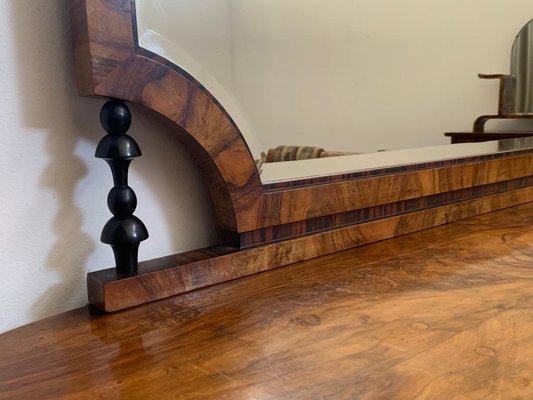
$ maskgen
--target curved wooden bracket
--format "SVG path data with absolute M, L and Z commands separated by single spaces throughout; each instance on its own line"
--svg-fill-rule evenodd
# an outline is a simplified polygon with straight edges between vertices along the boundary
M 78 89 L 81 95 L 100 96 L 120 99 L 143 105 L 174 122 L 182 136 L 186 136 L 184 141 L 204 174 L 214 205 L 219 224 L 224 229 L 237 232 L 243 228 L 235 214 L 258 209 L 261 191 L 261 183 L 253 157 L 240 131 L 227 113 L 206 89 L 180 68 L 145 50 L 139 48 L 136 36 L 134 0 L 74 0 L 71 6 L 72 14 Z

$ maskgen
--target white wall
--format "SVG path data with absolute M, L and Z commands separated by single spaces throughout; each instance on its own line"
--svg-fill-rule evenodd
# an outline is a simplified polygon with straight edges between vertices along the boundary
M 104 133 L 99 125 L 98 116 L 103 100 L 77 97 L 75 89 L 68 15 L 68 0 L 0 0 L 0 103 L 0 227 L 0 332 L 86 304 L 86 272 L 114 266 L 111 249 L 98 241 L 102 226 L 111 215 L 106 206 L 106 196 L 113 183 L 106 162 L 93 158 L 95 146 Z M 192 162 L 173 137 L 158 124 L 154 124 L 142 111 L 135 108 L 132 134 L 138 141 L 145 155 L 133 162 L 130 183 L 138 195 L 139 205 L 136 215 L 145 221 L 151 236 L 140 248 L 140 259 L 148 259 L 210 245 L 215 241 L 214 220 L 206 191 Z
M 233 0 L 234 90 L 246 107 L 250 119 L 258 129 L 257 135 L 267 148 L 282 144 L 319 146 L 330 150 L 370 152 L 380 149 L 401 149 L 447 143 L 443 133 L 448 130 L 469 130 L 478 114 L 496 112 L 497 82 L 482 82 L 476 76 L 478 72 L 509 73 L 512 41 L 517 32 L 530 18 L 533 8 L 528 0 L 503 1 L 499 0 L 406 0 L 400 1 L 378 0 L 295 0 Z

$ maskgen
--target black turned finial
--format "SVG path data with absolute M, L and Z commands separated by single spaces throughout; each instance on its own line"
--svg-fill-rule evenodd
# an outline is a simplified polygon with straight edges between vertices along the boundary
M 138 258 L 138 249 L 140 242 L 148 238 L 148 232 L 142 221 L 133 215 L 137 205 L 136 193 L 128 186 L 128 170 L 132 159 L 142 155 L 140 148 L 134 139 L 126 134 L 131 124 L 131 114 L 128 108 L 122 101 L 110 100 L 101 108 L 100 119 L 102 125 L 108 134 L 99 142 L 95 157 L 103 159 L 109 164 L 113 176 L 114 186 L 109 193 L 107 200 L 108 207 L 114 216 L 105 224 L 101 236 L 101 242 L 111 245 L 115 258 L 117 273 L 122 274 L 133 274 L 137 272 Z

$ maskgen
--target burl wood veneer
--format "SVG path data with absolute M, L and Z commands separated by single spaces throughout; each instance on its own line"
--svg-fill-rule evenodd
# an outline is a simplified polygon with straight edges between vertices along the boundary
M 415 174 L 402 173 L 403 167 L 396 168 L 395 174 L 384 176 L 367 175 L 365 179 L 339 178 L 335 176 L 324 178 L 321 184 L 302 186 L 297 181 L 282 189 L 276 190 L 262 187 L 253 158 L 242 135 L 224 109 L 200 83 L 178 67 L 156 55 L 138 47 L 136 36 L 134 0 L 73 0 L 72 8 L 79 94 L 111 97 L 135 102 L 159 113 L 174 123 L 177 135 L 182 137 L 201 166 L 212 196 L 220 227 L 238 233 L 330 215 L 352 210 L 507 180 L 530 175 L 533 168 L 528 155 L 508 161 L 509 154 L 502 156 L 503 160 L 494 160 L 479 164 L 483 157 L 464 161 L 440 168 L 428 168 Z
M 105 314 L 85 307 L 0 335 L 0 398 L 4 400 L 35 399 L 151 399 L 238 400 L 385 399 L 389 400 L 418 399 L 532 399 L 533 393 L 533 204 L 531 203 L 305 262 L 113 314 Z
M 306 235 L 299 238 L 239 251 L 229 247 L 218 247 L 165 257 L 140 263 L 139 275 L 118 279 L 114 269 L 110 269 L 89 273 L 87 278 L 90 303 L 106 311 L 115 311 L 176 295 L 212 285 L 305 260 L 421 230 L 504 208 L 517 203 L 533 201 L 533 187 L 518 190 L 430 209 L 311 235 Z
M 110 97 L 140 104 L 169 122 L 169 127 L 182 141 L 198 164 L 209 189 L 219 227 L 225 231 L 223 246 L 154 260 L 141 266 L 139 275 L 122 279 L 111 270 L 90 274 L 88 278 L 90 302 L 108 311 L 116 310 L 326 254 L 530 201 L 533 172 L 532 150 L 525 150 L 346 174 L 263 185 L 251 154 L 241 132 L 217 100 L 195 79 L 168 60 L 139 47 L 136 29 L 135 2 L 131 0 L 72 0 L 71 5 L 78 90 L 81 95 Z

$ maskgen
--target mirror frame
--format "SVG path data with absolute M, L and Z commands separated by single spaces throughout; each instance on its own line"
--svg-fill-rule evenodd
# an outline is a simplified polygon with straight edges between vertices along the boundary
M 88 278 L 90 303 L 108 311 L 113 311 L 277 267 L 512 206 L 533 200 L 533 150 L 528 149 L 457 159 L 416 164 L 269 184 L 262 184 L 252 155 L 239 129 L 218 101 L 194 78 L 174 64 L 138 46 L 134 0 L 71 0 L 71 12 L 77 84 L 80 95 L 114 98 L 142 105 L 167 119 L 198 165 L 209 189 L 219 227 L 226 232 L 224 249 L 178 256 L 141 263 L 138 276 L 123 279 L 110 270 L 91 273 Z

